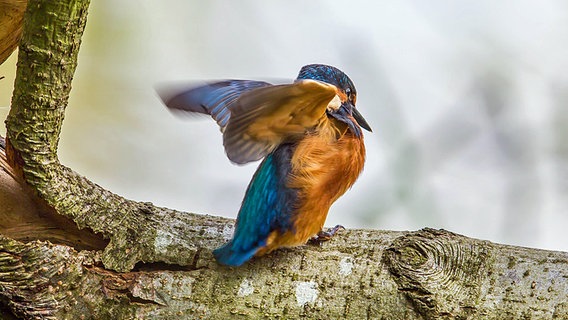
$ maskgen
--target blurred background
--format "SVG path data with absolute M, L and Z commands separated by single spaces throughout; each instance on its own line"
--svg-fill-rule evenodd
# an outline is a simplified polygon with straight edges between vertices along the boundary
M 503 243 L 557 250 L 568 251 L 568 108 L 568 4 L 564 1 L 489 1 L 308 1 L 194 1 L 101 0 L 92 2 L 60 143 L 59 157 L 63 163 L 101 185 L 128 198 L 186 211 L 236 217 L 240 203 L 257 163 L 239 167 L 230 164 L 223 151 L 221 135 L 214 121 L 206 118 L 176 117 L 164 108 L 153 89 L 156 84 L 172 81 L 233 78 L 248 79 L 295 78 L 301 66 L 311 63 L 328 63 L 345 71 L 358 86 L 358 107 L 375 131 L 365 135 L 368 155 L 365 171 L 353 188 L 332 207 L 326 224 L 358 228 L 414 230 L 424 227 L 443 228 L 472 237 Z M 0 68 L 0 114 L 4 120 L 9 110 L 17 57 L 16 52 Z

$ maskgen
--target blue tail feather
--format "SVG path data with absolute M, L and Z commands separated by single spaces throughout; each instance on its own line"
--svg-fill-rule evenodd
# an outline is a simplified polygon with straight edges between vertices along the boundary
M 229 242 L 213 251 L 214 256 L 218 262 L 224 265 L 231 266 L 239 266 L 251 259 L 259 248 L 260 247 L 255 247 L 248 250 L 242 251 L 236 251 L 233 245 L 233 241 L 229 241 Z
M 293 229 L 292 219 L 293 205 L 297 200 L 297 191 L 286 187 L 286 180 L 290 170 L 290 161 L 293 151 L 293 145 L 285 144 L 266 157 L 257 170 L 248 188 L 238 216 L 233 239 L 221 247 L 213 251 L 214 255 L 218 262 L 225 265 L 236 266 L 241 265 L 253 257 L 258 251 L 267 245 L 267 240 L 271 232 L 276 230 L 283 232 Z

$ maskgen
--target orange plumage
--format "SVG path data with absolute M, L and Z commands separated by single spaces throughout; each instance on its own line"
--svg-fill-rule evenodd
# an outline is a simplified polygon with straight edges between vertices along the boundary
M 291 160 L 291 174 L 286 186 L 299 190 L 298 206 L 293 217 L 294 231 L 290 230 L 283 233 L 277 230 L 273 231 L 269 236 L 266 247 L 259 251 L 256 255 L 262 255 L 280 247 L 302 245 L 317 233 L 322 230 L 330 207 L 341 196 L 353 185 L 363 169 L 365 160 L 365 147 L 362 138 L 358 138 L 343 126 L 331 120 L 321 125 L 316 133 L 307 135 L 304 139 L 299 142 L 296 151 Z

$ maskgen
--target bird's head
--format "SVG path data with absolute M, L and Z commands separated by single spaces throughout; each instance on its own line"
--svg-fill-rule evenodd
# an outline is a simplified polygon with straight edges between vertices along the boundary
M 327 115 L 347 124 L 350 130 L 359 138 L 362 134 L 361 127 L 371 132 L 372 130 L 366 121 L 356 108 L 357 93 L 354 85 L 350 78 L 342 71 L 332 66 L 319 64 L 312 64 L 301 67 L 297 80 L 315 80 L 327 83 L 336 86 L 337 94 L 330 102 L 327 108 Z

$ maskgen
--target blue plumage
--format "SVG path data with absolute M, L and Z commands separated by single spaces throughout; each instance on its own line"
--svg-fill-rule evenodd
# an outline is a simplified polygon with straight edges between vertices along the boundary
M 251 90 L 263 87 L 270 86 L 271 84 L 263 81 L 241 80 L 227 80 L 198 87 L 172 95 L 167 92 L 160 92 L 161 97 L 165 101 L 169 108 L 206 114 L 210 114 L 223 130 L 227 125 L 231 115 L 231 111 L 240 95 Z
M 297 80 L 316 80 L 328 83 L 331 83 L 341 88 L 349 88 L 355 94 L 355 87 L 353 83 L 349 77 L 344 73 L 338 69 L 332 66 L 317 64 L 305 65 L 307 66 L 302 67 L 298 75 Z
M 266 240 L 271 231 L 277 230 L 284 232 L 293 228 L 291 216 L 298 196 L 296 189 L 286 188 L 286 182 L 290 169 L 290 161 L 294 148 L 292 144 L 284 144 L 266 157 L 257 170 L 248 188 L 239 212 L 234 233 L 233 239 L 221 247 L 212 252 L 220 263 L 231 266 L 239 266 L 251 258 L 258 250 L 266 245 Z

